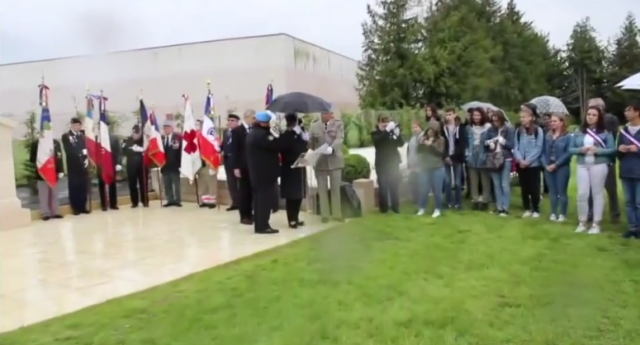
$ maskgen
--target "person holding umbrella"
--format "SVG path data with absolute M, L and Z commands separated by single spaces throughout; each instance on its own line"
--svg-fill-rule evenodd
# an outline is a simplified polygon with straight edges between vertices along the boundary
M 280 153 L 283 149 L 282 142 L 277 126 L 271 127 L 271 123 L 272 116 L 266 112 L 260 112 L 256 114 L 256 124 L 248 134 L 246 140 L 246 163 L 252 191 L 254 203 L 254 217 L 253 222 L 255 234 L 275 234 L 280 231 L 272 228 L 269 222 L 275 196 L 277 182 L 280 174 Z
M 280 170 L 280 196 L 285 199 L 287 219 L 290 228 L 297 228 L 304 225 L 304 222 L 299 219 L 299 215 L 302 202 L 306 195 L 307 180 L 305 167 L 292 167 L 301 155 L 307 152 L 309 136 L 303 127 L 302 120 L 294 113 L 285 114 L 286 127 L 286 131 L 280 135 L 281 144 L 284 149 L 281 153 L 282 159 Z

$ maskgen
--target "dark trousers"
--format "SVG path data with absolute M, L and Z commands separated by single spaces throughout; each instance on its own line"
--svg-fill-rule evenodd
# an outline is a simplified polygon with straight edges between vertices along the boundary
M 253 210 L 254 214 L 253 218 L 254 224 L 254 231 L 259 232 L 267 230 L 271 228 L 269 223 L 271 214 L 272 212 L 275 189 L 271 186 L 257 186 L 252 189 L 253 205 L 254 209 Z
M 83 212 L 87 211 L 87 198 L 89 187 L 89 182 L 86 175 L 68 175 L 68 184 L 69 202 L 73 212 Z
M 227 181 L 227 186 L 230 196 L 232 204 L 230 205 L 237 207 L 240 205 L 239 186 L 238 187 L 239 181 L 235 176 L 233 172 L 233 168 L 229 164 L 225 164 L 224 168 L 225 168 L 226 177 Z
M 99 193 L 101 208 L 107 208 L 107 196 L 108 198 L 108 207 L 113 208 L 117 208 L 117 198 L 116 181 L 108 185 L 105 184 L 102 178 L 98 178 L 98 185 Z
M 395 212 L 399 212 L 399 189 L 401 178 L 398 166 L 392 166 L 390 167 L 376 167 L 378 187 L 378 194 L 379 208 L 381 212 L 388 212 L 389 208 Z
M 127 169 L 128 184 L 131 202 L 133 206 L 137 206 L 141 201 L 144 206 L 149 204 L 148 197 L 148 170 L 142 167 L 135 169 Z
M 285 205 L 287 217 L 288 222 L 291 223 L 298 222 L 299 220 L 299 215 L 301 207 L 302 201 L 302 199 L 286 199 L 285 201 Z
M 541 171 L 540 167 L 531 167 L 527 168 L 521 168 L 518 172 L 519 182 L 521 190 L 522 203 L 524 210 L 535 212 L 540 212 L 541 177 Z
M 614 165 L 609 165 L 609 170 L 605 182 L 605 188 L 608 198 L 608 203 L 611 219 L 613 221 L 618 221 L 621 215 L 620 206 L 620 202 L 618 196 L 616 169 L 616 164 L 612 164 Z M 589 209 L 589 214 L 588 219 L 592 221 L 593 207 L 593 200 L 590 192 L 588 201 Z
M 252 219 L 254 201 L 254 197 L 252 192 L 252 188 L 249 176 L 248 171 L 242 168 L 241 173 L 241 177 L 237 179 L 238 181 L 238 189 L 239 203 L 238 207 L 240 219 Z M 276 197 L 272 197 L 269 201 L 269 210 L 271 210 L 273 203 L 273 199 Z

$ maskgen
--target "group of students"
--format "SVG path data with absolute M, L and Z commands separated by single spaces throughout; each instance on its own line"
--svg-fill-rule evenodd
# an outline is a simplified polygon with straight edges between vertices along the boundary
M 627 123 L 622 129 L 613 115 L 605 113 L 604 102 L 600 99 L 593 99 L 590 103 L 578 129 L 572 132 L 565 114 L 539 114 L 537 106 L 532 103 L 523 103 L 520 113 L 520 123 L 516 126 L 510 124 L 503 110 L 469 109 L 467 119 L 463 121 L 453 108 L 446 109 L 442 120 L 434 106 L 425 108 L 425 123 L 413 123 L 412 136 L 408 141 L 407 156 L 410 182 L 419 215 L 425 214 L 431 195 L 436 203 L 431 217 L 438 218 L 444 208 L 457 209 L 462 207 L 462 190 L 465 183 L 475 210 L 488 210 L 492 199 L 495 205 L 494 213 L 503 217 L 508 217 L 511 203 L 511 181 L 513 173 L 517 173 L 524 211 L 522 218 L 539 218 L 542 194 L 547 191 L 550 204 L 550 221 L 566 222 L 569 204 L 568 189 L 571 176 L 571 163 L 574 157 L 577 165 L 577 203 L 578 225 L 575 231 L 596 234 L 600 233 L 605 205 L 605 189 L 609 197 L 609 204 L 614 224 L 619 221 L 620 214 L 616 180 L 621 179 L 626 200 L 628 231 L 623 234 L 627 238 L 640 238 L 640 103 L 628 105 L 625 112 Z M 398 150 L 405 143 L 388 117 L 379 117 L 377 128 L 372 134 L 376 151 L 376 167 L 381 211 L 385 211 L 388 204 L 397 210 L 398 200 L 400 156 Z

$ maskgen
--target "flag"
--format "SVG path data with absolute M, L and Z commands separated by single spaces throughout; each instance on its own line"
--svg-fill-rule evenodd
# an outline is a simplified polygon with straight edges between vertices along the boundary
M 265 98 L 265 110 L 268 106 L 273 100 L 274 93 L 272 84 L 270 82 L 267 87 Z
M 98 164 L 101 169 L 101 176 L 106 186 L 115 182 L 115 175 L 111 144 L 108 125 L 106 105 L 107 98 L 101 95 L 100 94 L 99 99 L 100 122 L 99 123 L 98 148 L 99 152 L 98 155 Z
M 217 135 L 217 131 L 213 120 L 214 110 L 213 94 L 209 91 L 207 95 L 202 125 L 202 130 L 198 138 L 198 142 L 200 151 L 201 158 L 211 167 L 216 169 L 221 165 L 219 136 Z
M 166 162 L 166 157 L 163 146 L 158 124 L 153 111 L 149 114 L 143 100 L 140 99 L 139 109 L 141 118 L 141 123 L 143 127 L 144 139 L 144 145 L 145 163 L 148 167 L 152 161 L 156 166 L 160 168 L 164 166 Z
M 86 114 L 83 125 L 85 136 L 85 140 L 88 153 L 89 160 L 94 164 L 98 164 L 98 144 L 96 141 L 96 136 L 94 132 L 95 123 L 94 118 L 94 98 L 96 97 L 88 93 L 86 95 Z
M 184 95 L 185 102 L 184 121 L 183 126 L 182 147 L 183 151 L 181 155 L 181 160 L 180 171 L 182 175 L 188 179 L 190 183 L 192 183 L 198 170 L 202 167 L 202 162 L 198 145 L 198 136 L 196 130 L 196 123 L 190 101 L 188 95 Z
M 57 184 L 56 159 L 54 148 L 54 142 L 51 124 L 51 116 L 48 101 L 48 94 L 49 88 L 43 83 L 39 86 L 41 110 L 40 125 L 40 137 L 38 141 L 38 147 L 36 159 L 36 165 L 38 173 L 42 178 L 51 188 L 55 188 Z

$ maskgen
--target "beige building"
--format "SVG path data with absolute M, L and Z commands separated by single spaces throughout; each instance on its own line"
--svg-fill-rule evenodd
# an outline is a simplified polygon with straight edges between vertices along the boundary
M 87 85 L 96 94 L 101 88 L 109 99 L 107 106 L 111 113 L 118 113 L 125 121 L 121 131 L 126 132 L 135 121 L 131 113 L 137 109 L 137 98 L 142 90 L 146 102 L 152 104 L 161 120 L 166 113 L 182 112 L 182 94 L 186 93 L 190 95 L 196 116 L 202 114 L 207 90 L 205 81 L 210 80 L 216 104 L 216 113 L 225 114 L 228 109 L 243 110 L 247 108 L 263 108 L 267 83 L 272 83 L 275 95 L 293 91 L 302 91 L 318 95 L 333 103 L 340 110 L 355 110 L 358 105 L 356 86 L 357 61 L 285 34 L 277 34 L 184 44 L 119 52 L 96 56 L 85 56 L 0 65 L 0 114 L 12 116 L 17 121 L 23 120 L 29 110 L 38 110 L 38 94 L 37 87 L 43 74 L 50 89 L 50 105 L 55 129 L 58 135 L 64 131 L 77 106 L 81 112 L 85 110 L 84 97 Z M 14 136 L 22 136 L 17 131 Z

